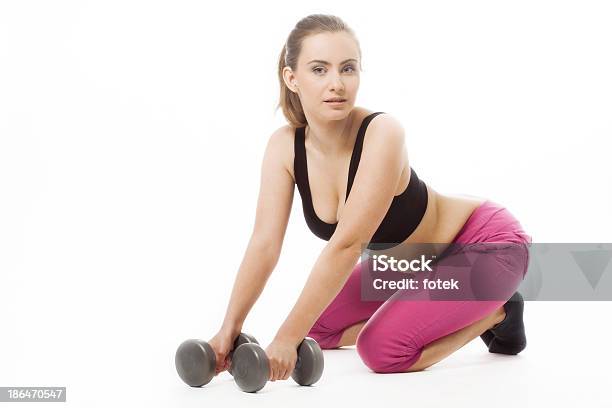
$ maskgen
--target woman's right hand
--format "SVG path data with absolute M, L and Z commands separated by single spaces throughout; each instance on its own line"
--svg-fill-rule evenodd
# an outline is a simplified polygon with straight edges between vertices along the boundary
M 214 350 L 216 358 L 216 364 L 215 375 L 217 375 L 230 367 L 229 353 L 232 349 L 235 338 L 238 336 L 239 332 L 235 334 L 235 330 L 229 330 L 221 329 L 208 343 Z

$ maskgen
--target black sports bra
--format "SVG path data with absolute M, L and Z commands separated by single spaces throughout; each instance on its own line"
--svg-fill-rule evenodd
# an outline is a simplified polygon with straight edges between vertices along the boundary
M 368 249 L 387 249 L 399 245 L 417 228 L 425 213 L 428 202 L 428 194 L 426 184 L 419 179 L 415 171 L 411 167 L 411 174 L 409 184 L 401 194 L 393 198 L 390 208 L 368 244 Z M 315 235 L 324 240 L 329 240 L 333 234 L 338 223 L 331 224 L 323 221 L 315 214 L 308 178 L 305 142 L 305 126 L 295 129 L 294 150 L 294 171 L 296 183 L 302 200 L 303 211 L 307 225 Z M 370 121 L 376 116 L 385 112 L 374 112 L 364 118 L 358 131 L 350 162 L 345 202 L 348 198 L 360 160 L 365 132 Z

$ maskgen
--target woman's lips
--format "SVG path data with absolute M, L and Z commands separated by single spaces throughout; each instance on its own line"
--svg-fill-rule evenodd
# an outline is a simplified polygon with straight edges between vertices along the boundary
M 344 101 L 326 101 L 324 102 L 332 105 L 340 105 L 346 102 L 346 100 L 342 100 Z

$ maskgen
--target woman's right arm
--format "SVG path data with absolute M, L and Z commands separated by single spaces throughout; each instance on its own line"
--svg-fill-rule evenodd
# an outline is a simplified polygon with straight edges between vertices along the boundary
M 241 332 L 243 323 L 248 313 L 261 293 L 279 258 L 291 210 L 294 191 L 294 180 L 288 168 L 293 157 L 293 134 L 284 126 L 275 131 L 270 137 L 266 147 L 261 168 L 260 185 L 254 227 L 244 256 L 237 273 L 223 322 L 221 330 L 233 339 Z

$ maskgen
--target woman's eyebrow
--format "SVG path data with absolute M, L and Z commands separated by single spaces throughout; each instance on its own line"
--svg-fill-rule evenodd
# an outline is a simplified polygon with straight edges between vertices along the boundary
M 326 65 L 330 65 L 331 63 L 328 62 L 323 60 L 312 60 L 307 63 L 309 64 L 314 62 L 319 63 Z M 347 62 L 354 61 L 352 62 L 357 62 L 357 60 L 353 58 L 349 58 L 341 62 L 340 65 L 341 65 Z

